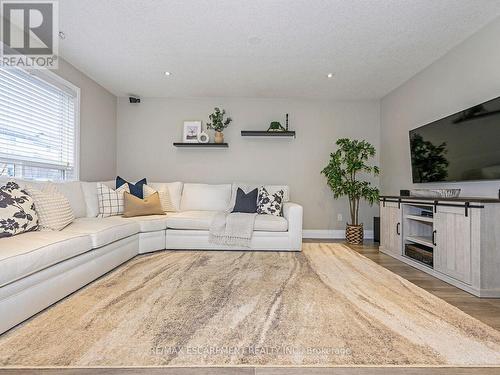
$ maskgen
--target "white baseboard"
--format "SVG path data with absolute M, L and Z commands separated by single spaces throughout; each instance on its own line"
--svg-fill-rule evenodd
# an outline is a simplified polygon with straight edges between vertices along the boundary
M 345 239 L 345 230 L 303 230 L 303 238 L 310 239 L 314 238 L 315 239 Z M 373 239 L 373 230 L 365 230 L 364 233 L 364 239 Z

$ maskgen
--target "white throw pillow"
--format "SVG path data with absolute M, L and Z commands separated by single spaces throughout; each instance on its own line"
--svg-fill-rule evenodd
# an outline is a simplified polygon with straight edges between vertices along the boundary
M 158 191 L 167 190 L 169 191 L 170 199 L 174 208 L 174 212 L 180 211 L 180 207 L 183 187 L 183 182 L 172 182 L 168 183 L 158 182 L 147 182 L 149 186 Z
M 214 185 L 210 184 L 200 184 L 186 183 L 183 190 L 181 202 L 181 211 L 228 211 L 231 199 L 231 185 L 229 184 Z
M 171 200 L 170 195 L 168 188 L 168 187 L 165 186 L 161 189 L 157 190 L 153 188 L 148 185 L 143 185 L 143 194 L 145 198 L 157 192 L 158 192 L 161 204 L 163 211 L 168 212 L 174 212 L 176 211 Z
M 38 189 L 32 186 L 27 186 L 27 193 L 33 198 L 35 205 L 35 209 L 38 215 L 39 221 L 39 226 L 43 229 L 47 229 L 59 231 L 61 230 L 74 221 L 74 214 L 69 201 L 64 195 L 60 193 L 54 185 L 49 183 Z
M 115 216 L 123 214 L 124 206 L 124 192 L 130 192 L 128 184 L 125 184 L 115 190 L 107 186 L 102 183 L 97 183 L 97 192 L 99 207 L 99 212 L 98 217 L 105 218 L 103 217 Z

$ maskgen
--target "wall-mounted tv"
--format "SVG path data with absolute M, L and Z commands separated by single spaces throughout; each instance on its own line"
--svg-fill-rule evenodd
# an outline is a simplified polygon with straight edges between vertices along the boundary
M 500 97 L 499 97 L 410 131 L 410 144 L 413 182 L 418 183 L 484 180 L 495 180 L 500 179 Z

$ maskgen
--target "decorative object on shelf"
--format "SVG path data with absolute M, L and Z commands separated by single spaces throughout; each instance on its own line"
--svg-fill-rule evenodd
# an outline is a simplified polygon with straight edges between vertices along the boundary
M 336 145 L 339 147 L 336 151 L 330 154 L 330 160 L 328 164 L 321 172 L 326 177 L 328 186 L 330 187 L 336 199 L 342 196 L 348 196 L 350 209 L 351 223 L 347 223 L 346 232 L 346 238 L 348 243 L 353 244 L 359 244 L 363 243 L 363 224 L 359 224 L 359 207 L 361 199 L 365 200 L 371 205 L 379 200 L 379 190 L 371 186 L 371 182 L 359 180 L 357 175 L 360 173 L 367 175 L 373 174 L 375 176 L 379 174 L 379 167 L 367 164 L 367 161 L 375 156 L 376 152 L 374 146 L 363 140 L 352 140 L 347 138 L 337 139 Z
M 228 127 L 228 126 L 232 121 L 231 117 L 224 118 L 226 112 L 223 108 L 222 111 L 216 106 L 213 113 L 209 115 L 210 123 L 207 123 L 207 129 L 211 129 L 215 130 L 215 143 L 220 144 L 224 142 L 223 130 Z
M 400 190 L 400 196 L 410 196 L 410 190 Z
M 201 121 L 184 121 L 183 142 L 186 143 L 198 143 L 198 136 L 201 132 Z
M 223 132 L 217 131 L 216 130 L 214 139 L 215 143 L 220 144 L 224 143 L 224 137 Z
M 267 131 L 270 132 L 281 132 L 286 131 L 280 123 L 281 122 L 273 121 L 270 125 Z
M 440 198 L 454 198 L 459 197 L 461 190 L 462 189 L 413 189 L 409 192 L 411 196 L 419 197 Z
M 202 132 L 200 133 L 199 133 L 197 138 L 198 142 L 204 144 L 209 143 L 209 135 L 207 133 L 203 132 Z
M 286 128 L 285 126 L 286 131 L 289 131 L 289 115 L 287 112 L 286 117 Z

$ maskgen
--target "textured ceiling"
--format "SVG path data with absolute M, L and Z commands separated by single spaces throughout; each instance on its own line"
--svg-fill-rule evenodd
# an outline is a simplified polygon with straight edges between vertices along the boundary
M 61 56 L 115 94 L 121 97 L 130 93 L 152 97 L 291 97 L 350 99 L 380 98 L 440 57 L 453 47 L 500 15 L 500 0 L 180 0 L 60 0 L 60 25 L 67 38 L 61 41 Z M 328 72 L 334 72 L 334 79 L 325 78 Z M 165 70 L 173 73 L 169 78 L 164 75 Z

